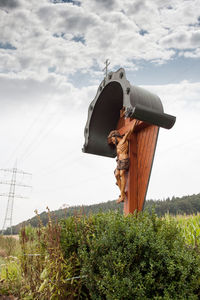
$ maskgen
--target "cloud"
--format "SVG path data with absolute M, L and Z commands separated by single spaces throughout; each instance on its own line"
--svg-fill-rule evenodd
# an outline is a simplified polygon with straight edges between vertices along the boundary
M 172 7 L 169 1 L 135 1 L 125 0 L 125 2 L 117 1 L 82 1 L 79 6 L 70 1 L 55 4 L 47 0 L 35 1 L 27 1 L 21 0 L 12 2 L 20 5 L 20 9 L 8 12 L 0 11 L 0 25 L 3 29 L 0 33 L 0 45 L 11 45 L 14 51 L 3 51 L 6 49 L 0 49 L 1 61 L 1 72 L 15 72 L 26 73 L 30 71 L 45 77 L 49 71 L 69 77 L 79 70 L 85 70 L 89 72 L 93 69 L 98 70 L 102 68 L 102 63 L 107 57 L 112 58 L 112 67 L 121 65 L 134 69 L 140 66 L 140 61 L 145 60 L 160 64 L 173 58 L 178 50 L 187 51 L 191 49 L 190 53 L 186 52 L 185 56 L 198 56 L 196 49 L 199 43 L 198 20 L 199 15 L 197 1 L 183 1 L 175 0 Z M 9 5 L 10 1 L 2 3 Z M 198 24 L 193 26 L 190 24 Z
M 198 29 L 197 30 L 185 31 L 186 30 L 183 31 L 175 32 L 166 36 L 160 40 L 160 44 L 167 48 L 186 49 L 194 49 L 200 45 L 200 33 Z
M 200 31 L 196 31 L 198 32 L 193 32 L 191 38 L 191 42 L 194 47 L 194 48 L 199 46 L 200 44 Z
M 71 0 L 50 0 L 51 2 L 55 4 L 64 3 L 72 3 L 72 4 L 80 6 L 81 5 L 81 1 Z
M 200 56 L 200 48 L 196 48 L 198 49 L 195 49 L 195 51 L 183 51 L 179 53 L 179 56 L 183 56 L 187 58 L 199 58 Z
M 74 110 L 81 111 L 87 107 L 92 98 L 92 94 L 95 94 L 96 89 L 96 85 L 77 89 L 73 84 L 68 82 L 64 76 L 49 74 L 45 77 L 41 78 L 36 77 L 33 72 L 32 74 L 27 73 L 27 76 L 20 76 L 13 73 L 12 76 L 10 74 L 0 75 L 1 104 L 1 115 L 5 114 L 6 115 L 10 110 L 14 111 L 22 107 L 29 109 L 30 105 L 33 109 L 42 103 L 45 103 L 51 101 L 52 105 L 52 112 L 55 106 L 59 107 L 60 111 L 64 114 L 69 110 Z
M 97 15 L 105 12 L 111 12 L 115 10 L 116 11 L 120 9 L 120 1 L 118 0 L 94 0 L 92 1 L 88 0 L 84 0 L 82 3 L 82 7 L 87 11 L 95 11 Z
M 152 86 L 145 86 L 146 89 L 151 91 L 159 96 L 164 105 L 165 111 L 167 113 L 175 114 L 175 115 L 183 112 L 189 110 L 190 112 L 193 111 L 197 113 L 200 108 L 200 100 L 199 96 L 200 92 L 200 82 L 196 82 L 192 83 L 185 80 L 186 81 L 183 81 L 178 84 L 156 85 Z
M 13 9 L 14 9 L 20 6 L 19 1 L 17 0 L 1 0 L 0 3 L 0 8 Z
M 50 32 L 59 33 L 82 34 L 87 32 L 88 28 L 94 26 L 98 25 L 98 17 L 93 13 L 85 11 L 82 7 L 76 6 L 69 4 L 61 4 L 57 6 L 52 6 L 52 4 L 47 4 L 39 8 L 37 12 L 37 16 L 38 16 L 40 21 L 52 31 Z M 51 20 L 55 20 L 54 24 Z

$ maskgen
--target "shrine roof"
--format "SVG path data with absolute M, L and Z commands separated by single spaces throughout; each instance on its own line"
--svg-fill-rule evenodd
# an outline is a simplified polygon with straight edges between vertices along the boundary
M 83 152 L 111 157 L 116 157 L 116 150 L 108 144 L 107 137 L 111 131 L 116 129 L 118 121 L 120 117 L 120 110 L 124 107 L 126 117 L 132 118 L 144 121 L 157 126 L 169 129 L 175 124 L 175 117 L 165 114 L 161 100 L 158 96 L 142 88 L 130 84 L 126 77 L 125 70 L 122 68 L 115 72 L 109 72 L 100 84 L 98 88 L 97 93 L 94 99 L 91 103 L 88 110 L 88 117 L 84 132 L 85 138 L 85 143 L 83 148 Z

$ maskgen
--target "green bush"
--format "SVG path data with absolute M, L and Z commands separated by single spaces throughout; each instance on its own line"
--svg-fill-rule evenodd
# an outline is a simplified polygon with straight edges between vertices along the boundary
M 74 272 L 73 276 L 80 276 L 80 279 L 76 279 L 80 286 L 79 297 L 84 292 L 86 297 L 90 299 L 127 299 L 198 299 L 200 272 L 200 257 L 197 250 L 187 247 L 183 238 L 181 235 L 176 223 L 173 219 L 161 219 L 152 214 L 151 216 L 146 213 L 141 213 L 137 215 L 125 217 L 118 213 L 110 213 L 93 215 L 88 217 L 71 217 L 61 222 L 61 244 L 65 258 L 74 260 Z

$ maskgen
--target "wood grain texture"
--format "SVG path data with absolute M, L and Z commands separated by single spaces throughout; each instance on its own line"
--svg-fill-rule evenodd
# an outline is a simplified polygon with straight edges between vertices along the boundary
M 144 203 L 148 187 L 150 176 L 156 145 L 158 133 L 158 127 L 153 125 L 150 126 L 144 129 L 145 133 L 144 137 L 139 137 L 142 132 L 142 131 L 138 133 L 137 142 L 138 140 L 138 146 L 140 143 L 145 145 L 144 146 L 139 152 L 138 150 L 138 176 L 137 174 L 138 180 L 138 209 L 140 212 L 143 208 Z
M 129 170 L 127 176 L 127 183 L 126 192 L 127 196 L 124 205 L 124 214 L 134 213 L 135 210 L 140 211 L 144 208 L 143 207 L 148 187 L 152 166 L 155 151 L 159 129 L 157 126 L 152 125 L 139 121 L 127 119 L 123 122 L 122 120 L 118 123 L 117 130 L 121 133 L 119 134 L 124 134 L 136 122 L 134 131 L 131 136 L 129 144 L 129 149 L 130 165 Z
M 126 215 L 130 213 L 134 213 L 135 210 L 138 210 L 138 194 L 139 190 L 138 179 L 138 151 L 137 146 L 138 148 L 137 139 L 137 134 L 132 134 L 131 137 L 129 144 L 129 149 L 130 165 L 128 175 L 128 181 L 127 198 L 125 202 L 124 203 L 124 214 Z

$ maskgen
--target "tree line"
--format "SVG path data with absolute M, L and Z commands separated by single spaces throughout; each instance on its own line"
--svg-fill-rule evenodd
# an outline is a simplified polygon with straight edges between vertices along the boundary
M 145 201 L 144 210 L 151 212 L 153 209 L 158 216 L 163 216 L 167 213 L 173 215 L 184 214 L 188 215 L 192 214 L 196 214 L 200 212 L 200 194 L 195 194 L 193 195 L 180 197 L 174 197 L 161 200 L 149 200 Z M 70 216 L 79 214 L 84 215 L 95 214 L 99 212 L 118 211 L 123 214 L 123 203 L 117 204 L 115 199 L 111 201 L 105 202 L 97 204 L 90 205 L 76 206 L 71 207 L 57 210 L 52 212 L 52 218 L 55 220 L 59 220 Z M 29 224 L 34 227 L 38 227 L 38 217 L 36 216 L 13 227 L 13 234 L 18 234 L 20 229 L 23 225 L 27 225 Z M 48 221 L 48 214 L 44 210 L 39 216 L 43 224 L 46 225 Z M 10 230 L 9 228 L 3 233 L 9 234 Z

